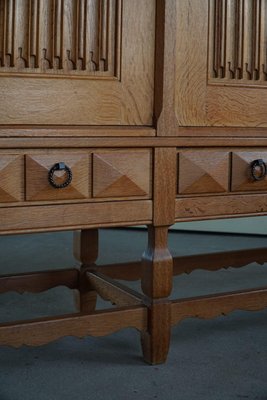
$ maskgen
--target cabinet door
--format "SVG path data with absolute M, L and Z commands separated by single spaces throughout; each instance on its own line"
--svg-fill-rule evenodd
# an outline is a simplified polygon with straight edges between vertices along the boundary
M 155 2 L 151 0 L 13 0 L 4 1 L 0 0 L 0 124 L 23 125 L 151 125 L 153 110 L 154 55 Z
M 175 2 L 176 8 L 176 52 L 175 75 L 176 81 L 174 106 L 177 125 L 186 127 L 190 126 L 197 127 L 209 126 L 220 127 L 267 127 L 267 54 L 266 50 L 267 42 L 267 0 L 180 0 Z

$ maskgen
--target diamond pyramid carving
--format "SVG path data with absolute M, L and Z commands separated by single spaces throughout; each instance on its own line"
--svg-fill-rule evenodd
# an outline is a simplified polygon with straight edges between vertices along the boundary
M 24 176 L 23 165 L 23 156 L 5 155 L 1 155 L 0 160 L 0 202 L 9 202 L 22 201 L 23 199 Z
M 89 196 L 89 162 L 88 155 L 76 155 L 58 154 L 53 156 L 47 155 L 30 155 L 26 155 L 26 199 L 30 201 L 33 200 L 49 200 L 85 198 Z M 51 186 L 48 180 L 48 173 L 51 167 L 56 163 L 61 161 L 64 161 L 72 171 L 72 181 L 68 187 L 61 189 L 56 189 Z M 56 176 L 58 183 L 66 178 L 63 176 Z M 61 172 L 57 175 L 63 175 Z
M 116 151 L 118 152 L 98 153 L 93 155 L 93 197 L 120 197 L 141 196 L 145 196 L 149 195 L 150 187 L 150 153 L 141 151 L 139 152 L 126 152 Z
M 231 190 L 236 191 L 267 190 L 267 181 L 266 177 L 261 181 L 256 181 L 252 179 L 251 172 L 251 168 L 250 166 L 253 161 L 257 159 L 263 159 L 264 162 L 267 163 L 267 157 L 266 152 L 237 152 L 233 153 L 232 164 L 232 186 Z
M 179 155 L 179 193 L 183 194 L 196 193 L 209 193 L 224 192 L 228 190 L 228 171 L 229 157 L 227 152 L 217 152 L 195 151 L 193 152 L 184 152 Z

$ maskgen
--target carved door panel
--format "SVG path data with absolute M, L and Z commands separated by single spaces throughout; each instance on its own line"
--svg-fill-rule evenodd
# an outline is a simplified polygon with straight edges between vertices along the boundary
M 155 8 L 155 2 L 150 0 L 0 0 L 0 124 L 97 125 L 148 125 L 152 124 L 153 102 Z
M 180 126 L 252 127 L 267 127 L 267 0 L 182 0 L 176 2 L 177 11 L 176 52 L 176 63 L 175 69 L 176 85 L 174 106 L 176 122 Z

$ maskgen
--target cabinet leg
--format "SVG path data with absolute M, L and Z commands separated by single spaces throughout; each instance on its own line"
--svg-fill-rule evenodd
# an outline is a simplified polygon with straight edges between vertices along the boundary
M 173 261 L 167 245 L 168 227 L 156 227 L 152 226 L 148 228 L 148 246 L 143 256 L 142 263 L 142 290 L 149 300 L 148 321 L 148 331 L 142 333 L 142 344 L 144 359 L 151 364 L 157 364 L 165 362 L 167 357 L 169 348 L 171 331 L 171 304 L 168 299 L 172 289 L 173 267 Z
M 74 232 L 74 244 L 73 248 L 75 257 L 81 264 L 80 268 L 79 283 L 79 290 L 75 294 L 75 301 L 77 308 L 80 312 L 84 312 L 89 313 L 94 311 L 96 306 L 97 295 L 96 291 L 91 288 L 86 278 L 85 277 L 85 273 L 89 270 L 96 270 L 95 262 L 98 256 L 98 229 L 89 229 L 85 230 Z

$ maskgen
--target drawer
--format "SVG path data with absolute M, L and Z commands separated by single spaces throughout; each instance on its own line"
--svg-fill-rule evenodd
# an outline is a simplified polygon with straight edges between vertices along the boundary
M 4 155 L 0 154 L 0 202 L 13 202 L 22 201 L 24 197 L 24 157 L 21 155 Z
M 266 176 L 261 180 L 254 179 L 260 177 L 262 173 L 262 167 L 255 164 L 254 172 L 255 178 L 253 178 L 252 171 L 252 163 L 258 160 L 263 160 L 267 166 L 267 151 L 258 151 L 247 151 L 233 152 L 232 157 L 232 174 L 231 191 L 256 191 L 267 190 L 267 180 Z
M 82 199 L 90 197 L 90 172 L 89 153 L 79 154 L 62 153 L 58 152 L 57 154 L 39 154 L 26 155 L 26 201 L 41 200 L 53 200 Z
M 227 192 L 229 184 L 229 152 L 225 151 L 187 150 L 179 152 L 178 171 L 178 194 L 190 194 L 213 193 Z
M 93 198 L 128 198 L 134 196 L 138 196 L 143 198 L 147 198 L 151 197 L 151 150 L 137 150 L 112 150 L 94 152 L 93 157 Z

